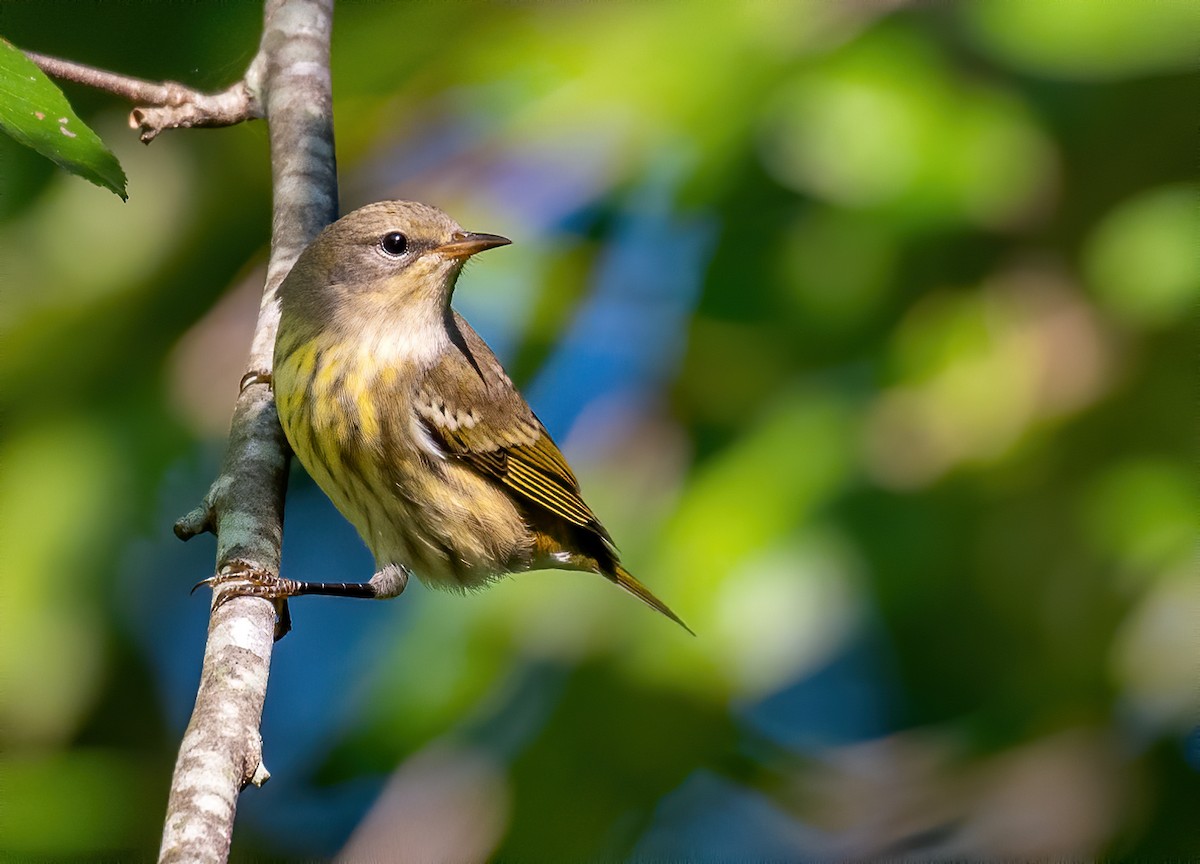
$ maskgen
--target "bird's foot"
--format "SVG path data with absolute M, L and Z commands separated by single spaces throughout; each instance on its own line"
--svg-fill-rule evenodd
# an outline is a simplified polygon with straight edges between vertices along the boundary
M 254 596 L 273 601 L 276 608 L 275 641 L 279 640 L 290 631 L 292 624 L 287 598 L 300 593 L 301 583 L 281 577 L 243 560 L 236 559 L 227 563 L 214 575 L 199 582 L 192 588 L 192 593 L 204 584 L 211 587 L 215 593 L 210 611 L 214 612 L 231 599 L 238 596 Z
M 217 592 L 214 609 L 235 596 L 252 596 L 275 600 L 302 595 L 319 595 L 371 599 L 385 599 L 397 596 L 405 589 L 409 574 L 406 568 L 393 564 L 385 566 L 367 583 L 297 581 L 281 577 L 241 560 L 235 560 L 228 563 L 216 574 L 198 583 L 192 590 L 206 584 Z
M 193 592 L 204 584 L 215 590 L 212 611 L 216 611 L 230 599 L 237 596 L 254 596 L 274 601 L 277 609 L 276 639 L 282 638 L 291 628 L 290 615 L 286 601 L 290 597 L 307 594 L 370 599 L 388 599 L 399 595 L 405 588 L 409 578 L 409 571 L 401 565 L 391 564 L 384 566 L 368 583 L 322 582 L 309 582 L 286 579 L 245 561 L 235 559 L 223 566 L 217 574 L 201 581 L 192 588 Z
M 284 578 L 244 561 L 235 560 L 227 563 L 214 575 L 197 583 L 193 588 L 193 592 L 203 585 L 211 587 L 215 594 L 213 606 L 214 611 L 235 596 L 252 596 L 272 600 L 281 599 L 301 593 L 300 587 L 302 583 Z

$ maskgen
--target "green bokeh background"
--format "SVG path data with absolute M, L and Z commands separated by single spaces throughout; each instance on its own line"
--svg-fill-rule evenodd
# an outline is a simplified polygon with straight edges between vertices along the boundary
M 1183 2 L 989 0 L 912 6 L 780 0 L 761 4 L 340 4 L 336 14 L 333 74 L 342 210 L 389 196 L 436 202 L 466 225 L 518 241 L 474 264 L 461 282 L 457 305 L 491 341 L 563 446 L 630 566 L 698 631 L 692 640 L 599 582 L 561 574 L 531 574 L 464 598 L 415 589 L 388 605 L 297 601 L 296 632 L 278 646 L 263 732 L 271 783 L 243 795 L 234 857 L 483 860 L 730 860 L 900 856 L 998 858 L 1195 857 L 1199 806 L 1194 316 L 1199 298 L 1195 107 L 1200 6 Z M 128 204 L 0 140 L 0 512 L 5 562 L 0 630 L 0 852 L 26 860 L 147 856 L 156 848 L 170 770 L 198 675 L 207 609 L 186 590 L 212 568 L 212 541 L 178 545 L 169 525 L 199 499 L 217 468 L 261 286 L 271 210 L 265 127 L 167 132 L 146 149 L 124 125 L 130 105 L 69 85 L 65 93 L 117 154 L 130 180 Z M 20 46 L 135 75 L 215 89 L 236 80 L 258 44 L 257 5 L 28 3 L 0 5 L 0 35 Z M 284 567 L 296 578 L 367 578 L 371 565 L 359 542 L 300 471 L 290 493 Z

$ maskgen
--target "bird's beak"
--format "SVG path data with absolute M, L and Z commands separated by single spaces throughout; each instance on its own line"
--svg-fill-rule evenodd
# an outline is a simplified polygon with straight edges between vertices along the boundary
M 510 239 L 497 235 L 484 233 L 456 232 L 451 237 L 451 241 L 437 247 L 433 250 L 444 257 L 456 259 L 463 259 L 486 250 L 510 244 Z

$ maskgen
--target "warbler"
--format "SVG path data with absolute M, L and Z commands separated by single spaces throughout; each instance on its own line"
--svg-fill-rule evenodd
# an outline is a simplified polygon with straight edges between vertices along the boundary
M 457 278 L 470 256 L 511 243 L 499 235 L 467 232 L 438 208 L 414 202 L 390 201 L 366 205 L 331 224 L 304 250 L 280 288 L 281 317 L 274 352 L 272 381 L 278 414 L 288 441 L 305 469 L 359 533 L 375 557 L 377 573 L 366 583 L 302 582 L 259 573 L 231 573 L 206 581 L 227 584 L 233 593 L 278 598 L 308 593 L 384 599 L 400 595 L 412 573 L 432 587 L 462 590 L 481 587 L 506 574 L 548 567 L 598 573 L 690 631 L 678 616 L 620 564 L 612 538 L 582 498 L 576 478 L 556 444 L 515 387 L 486 343 L 450 305 Z

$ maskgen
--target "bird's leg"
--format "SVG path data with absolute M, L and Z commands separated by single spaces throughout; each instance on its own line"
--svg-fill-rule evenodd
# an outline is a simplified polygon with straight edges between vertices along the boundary
M 218 573 L 198 583 L 193 590 L 201 585 L 209 585 L 217 594 L 214 604 L 214 610 L 235 596 L 253 596 L 273 600 L 302 595 L 321 595 L 371 599 L 385 599 L 397 596 L 404 590 L 410 574 L 402 565 L 389 564 L 376 573 L 368 583 L 328 582 L 309 582 L 286 579 L 241 560 L 234 560 L 225 565 Z
M 401 565 L 389 564 L 376 573 L 368 583 L 322 582 L 308 582 L 286 579 L 241 560 L 235 560 L 228 563 L 215 575 L 197 583 L 192 590 L 204 585 L 212 587 L 216 595 L 212 607 L 214 611 L 235 596 L 253 596 L 271 600 L 275 603 L 277 618 L 274 640 L 282 639 L 291 629 L 291 617 L 287 597 L 311 594 L 372 599 L 386 599 L 400 595 L 406 586 L 410 572 Z

